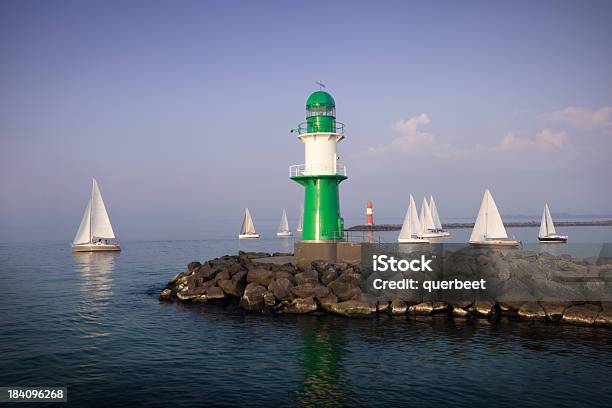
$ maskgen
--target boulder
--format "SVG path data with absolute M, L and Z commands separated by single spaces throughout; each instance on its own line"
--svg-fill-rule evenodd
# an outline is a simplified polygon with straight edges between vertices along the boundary
M 453 316 L 460 317 L 464 317 L 468 315 L 469 315 L 469 311 L 457 306 L 452 306 L 452 312 Z
M 194 298 L 193 301 L 195 303 L 203 303 L 208 301 L 208 299 L 206 295 L 204 294 L 202 295 L 200 295 Z
M 244 309 L 250 311 L 261 310 L 263 307 L 263 297 L 266 292 L 267 291 L 265 287 L 253 282 L 247 285 L 244 291 L 243 295 L 240 300 L 240 306 Z
M 244 284 L 246 283 L 246 279 L 247 273 L 245 270 L 239 270 L 239 271 L 232 275 L 231 278 L 233 281 L 242 283 L 243 284 Z
M 206 299 L 209 301 L 217 300 L 221 300 L 225 298 L 225 294 L 221 288 L 216 286 L 214 286 L 207 289 L 206 290 Z
M 338 297 L 330 293 L 329 295 L 323 298 L 319 299 L 319 301 L 321 305 L 324 310 L 330 311 L 331 305 L 338 303 Z
M 605 326 L 612 327 L 612 302 L 601 302 L 602 309 L 599 313 L 594 323 L 599 326 Z
M 333 303 L 328 305 L 328 310 L 332 313 L 344 316 L 351 317 L 367 317 L 373 314 L 369 301 L 357 300 L 351 300 L 338 303 Z
M 423 302 L 418 304 L 412 305 L 408 307 L 407 312 L 412 314 L 419 315 L 428 315 L 432 313 L 433 311 L 433 306 L 432 302 Z
M 295 281 L 294 274 L 286 270 L 280 270 L 275 272 L 275 279 L 277 280 L 282 278 L 286 278 L 287 279 L 293 284 L 295 284 Z
M 295 286 L 290 289 L 291 291 L 296 297 L 301 298 L 315 297 L 319 299 L 327 296 L 331 292 L 328 288 L 320 284 L 307 283 Z
M 193 261 L 188 264 L 188 272 L 191 273 L 198 269 L 201 265 L 201 263 L 196 261 Z
M 182 302 L 187 302 L 191 301 L 198 296 L 200 295 L 198 294 L 187 291 L 180 291 L 176 293 L 176 295 L 177 299 Z
M 311 270 L 311 271 L 302 272 L 295 275 L 295 282 L 297 285 L 301 285 L 307 283 L 319 283 L 318 274 L 315 270 Z
M 268 290 L 272 292 L 276 298 L 282 301 L 288 301 L 294 298 L 293 292 L 290 290 L 293 286 L 291 282 L 286 278 L 281 278 L 271 282 L 268 286 Z
M 552 300 L 541 300 L 540 305 L 546 314 L 547 318 L 554 322 L 560 321 L 566 308 L 572 304 L 566 301 Z
M 530 320 L 546 320 L 546 314 L 545 310 L 541 307 L 539 303 L 535 302 L 525 302 L 518 310 L 518 316 L 523 319 Z
M 313 312 L 317 310 L 317 305 L 312 296 L 304 299 L 298 298 L 294 299 L 286 308 L 284 312 L 288 313 L 297 314 L 304 314 Z
M 163 290 L 162 290 L 159 296 L 159 300 L 162 301 L 166 301 L 171 299 L 172 294 L 172 290 L 167 288 Z
M 274 277 L 274 273 L 273 271 L 261 268 L 253 268 L 248 271 L 247 278 L 247 283 L 255 283 L 267 287 L 272 281 Z
M 311 264 L 311 269 L 313 269 L 317 271 L 322 272 L 326 270 L 331 266 L 333 267 L 328 261 L 320 260 L 316 261 L 312 261 Z
M 486 317 L 492 317 L 495 313 L 495 302 L 488 300 L 478 300 L 473 303 L 472 308 L 479 316 Z
M 360 288 L 349 283 L 343 282 L 336 280 L 329 284 L 328 287 L 339 299 L 341 301 L 345 301 L 354 299 L 360 296 L 361 292 Z
M 200 277 L 204 280 L 209 280 L 215 276 L 216 272 L 211 266 L 209 262 L 206 262 L 200 266 L 194 273 L 199 277 Z
M 229 280 L 231 277 L 230 273 L 227 269 L 223 269 L 225 270 L 222 270 L 218 273 L 215 276 L 212 280 L 216 282 L 217 282 L 221 280 Z
M 405 315 L 407 311 L 408 308 L 407 303 L 401 300 L 393 300 L 390 305 L 389 307 L 391 314 L 395 316 L 400 315 Z
M 228 265 L 226 270 L 228 270 L 232 278 L 237 274 L 240 273 L 244 273 L 246 276 L 246 272 L 243 267 L 240 263 L 233 263 L 229 265 Z
M 260 252 L 249 252 L 239 251 L 239 256 L 238 254 L 239 259 L 243 261 L 247 261 L 247 262 L 253 259 L 263 258 L 270 257 L 270 253 Z
M 244 292 L 244 287 L 240 281 L 236 281 L 232 279 L 225 279 L 217 282 L 217 284 L 226 294 L 234 297 L 238 297 L 238 298 L 242 296 Z
M 276 298 L 272 292 L 268 291 L 267 290 L 263 296 L 264 304 L 265 308 L 271 309 L 275 307 L 276 305 Z
M 321 282 L 325 285 L 327 285 L 338 278 L 338 273 L 335 268 L 331 267 L 330 267 L 325 270 L 321 272 Z
M 432 305 L 432 312 L 434 313 L 438 313 L 447 312 L 448 310 L 448 304 L 444 302 L 433 302 Z
M 591 304 L 583 304 L 581 305 L 574 305 L 567 308 L 563 314 L 561 321 L 565 323 L 580 325 L 590 325 L 594 323 L 599 314 L 601 310 L 599 306 Z
M 346 269 L 345 269 L 336 280 L 337 281 L 343 282 L 351 284 L 355 286 L 360 286 L 362 281 L 362 276 L 361 274 L 354 271 L 354 268 L 350 267 Z
M 168 285 L 177 285 L 179 280 L 187 276 L 188 273 L 186 272 L 180 272 L 182 273 L 177 273 L 168 283 Z
M 377 302 L 377 312 L 380 314 L 386 314 L 390 312 L 390 306 L 391 302 L 382 300 Z

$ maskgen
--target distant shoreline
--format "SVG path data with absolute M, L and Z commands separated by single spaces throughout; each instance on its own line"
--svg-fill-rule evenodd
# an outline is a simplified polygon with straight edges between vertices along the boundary
M 391 231 L 400 230 L 402 226 L 401 224 L 380 224 L 371 226 L 365 225 L 356 225 L 345 230 L 349 231 Z M 555 221 L 555 226 L 563 227 L 574 226 L 612 226 L 612 220 L 597 220 L 595 221 Z M 523 222 L 504 222 L 505 227 L 540 227 L 540 221 L 525 221 Z M 445 229 L 451 229 L 472 228 L 474 227 L 474 223 L 450 223 L 441 225 Z

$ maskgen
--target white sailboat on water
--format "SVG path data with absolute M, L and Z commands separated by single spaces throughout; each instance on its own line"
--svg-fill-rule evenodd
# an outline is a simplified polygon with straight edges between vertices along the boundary
M 423 238 L 418 237 L 422 234 L 422 227 L 420 223 L 419 218 L 417 215 L 416 206 L 412 194 L 410 194 L 409 202 L 409 206 L 407 211 L 405 217 L 400 233 L 397 239 L 399 243 L 428 243 L 429 241 Z
M 239 239 L 256 239 L 260 237 L 256 231 L 252 219 L 250 212 L 248 208 L 246 208 L 245 213 L 242 224 L 241 230 L 238 236 Z
M 301 211 L 299 217 L 297 228 L 297 232 L 301 233 L 303 230 L 303 221 L 304 207 L 302 204 Z
M 293 236 L 292 235 L 292 233 L 289 228 L 287 217 L 285 209 L 283 209 L 282 215 L 279 227 L 277 234 L 276 232 L 277 237 L 285 238 Z
M 436 229 L 430 206 L 425 197 L 424 196 L 422 203 L 420 212 L 419 221 L 421 225 L 421 232 L 419 235 L 420 238 L 434 238 L 441 237 L 449 235 L 438 233 Z
M 560 235 L 556 233 L 555 227 L 549 210 L 548 204 L 546 203 L 543 211 L 539 233 L 538 237 L 539 241 L 544 242 L 556 242 L 560 243 L 567 242 L 568 236 L 564 235 Z
M 432 218 L 433 224 L 433 228 L 429 230 L 430 234 L 429 237 L 446 237 L 451 236 L 449 232 L 443 229 L 437 208 L 435 201 L 432 195 L 430 195 L 429 207 Z
M 72 248 L 73 252 L 116 251 L 120 251 L 120 246 L 117 241 L 99 188 L 97 182 L 94 177 L 92 184 L 91 196 L 76 235 L 73 241 Z
M 486 189 L 483 197 L 476 221 L 471 235 L 469 240 L 469 244 L 475 246 L 518 246 L 520 241 L 508 238 L 504 225 L 494 200 L 489 190 Z

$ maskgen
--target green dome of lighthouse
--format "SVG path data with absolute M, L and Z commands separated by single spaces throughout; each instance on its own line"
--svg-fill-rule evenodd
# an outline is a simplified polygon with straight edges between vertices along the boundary
M 324 91 L 316 91 L 311 94 L 308 98 L 306 104 L 307 109 L 315 107 L 335 107 L 335 102 L 332 96 L 328 93 Z

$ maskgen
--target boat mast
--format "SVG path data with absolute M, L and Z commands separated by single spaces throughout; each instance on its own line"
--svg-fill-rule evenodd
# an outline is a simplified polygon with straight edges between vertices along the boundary
M 89 217 L 90 218 L 89 223 L 89 234 L 90 238 L 89 243 L 91 244 L 93 239 L 92 232 L 92 210 L 94 193 L 95 183 L 95 177 L 92 181 L 92 187 L 90 200 Z
M 487 188 L 487 192 L 488 194 L 486 194 L 485 220 L 485 231 L 484 236 L 485 240 L 487 238 L 488 226 L 488 213 L 489 195 L 489 190 Z

